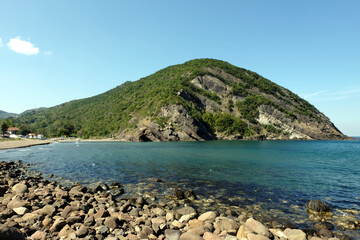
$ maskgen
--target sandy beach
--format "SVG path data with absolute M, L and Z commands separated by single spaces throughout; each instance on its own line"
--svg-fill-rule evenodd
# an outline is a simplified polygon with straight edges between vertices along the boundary
M 3 149 L 21 148 L 33 146 L 38 145 L 44 145 L 53 142 L 52 140 L 47 140 L 29 139 L 22 139 L 18 140 L 0 140 L 0 150 Z

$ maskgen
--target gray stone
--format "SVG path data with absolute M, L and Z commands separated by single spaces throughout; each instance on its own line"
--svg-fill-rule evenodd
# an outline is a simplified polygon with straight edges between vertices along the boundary
M 108 228 L 105 226 L 101 226 L 96 228 L 96 233 L 99 234 L 103 235 L 108 232 Z
M 19 183 L 17 184 L 12 187 L 12 191 L 15 195 L 20 194 L 22 194 L 28 192 L 28 188 L 25 184 Z
M 16 208 L 13 208 L 13 210 L 16 214 L 21 215 L 23 215 L 29 212 L 29 209 L 28 209 L 24 207 L 20 207 Z
M 203 236 L 204 240 L 221 240 L 223 239 L 216 234 L 208 232 L 205 232 Z
M 54 206 L 50 205 L 48 205 L 44 206 L 40 211 L 40 214 L 49 216 L 53 216 L 54 212 L 55 214 L 56 208 Z
M 83 225 L 81 225 L 79 229 L 76 231 L 76 235 L 79 237 L 84 237 L 88 235 L 89 229 L 87 226 Z
M 284 233 L 287 237 L 290 240 L 306 240 L 306 235 L 302 230 L 296 229 L 286 229 L 284 232 Z
M 159 218 L 155 218 L 151 219 L 152 227 L 155 233 L 156 233 L 160 232 L 158 231 L 164 229 L 166 226 L 166 219 L 164 218 L 157 217 Z
M 7 208 L 11 209 L 15 208 L 24 207 L 30 207 L 30 206 L 29 202 L 22 200 L 18 197 L 14 197 L 7 205 Z
M 179 240 L 180 238 L 181 232 L 179 230 L 175 230 L 167 229 L 165 231 L 165 238 L 168 240 Z
M 158 216 L 165 216 L 166 213 L 163 209 L 159 208 L 154 208 L 150 211 L 153 211 L 151 212 Z
M 147 239 L 149 235 L 151 235 L 153 233 L 153 229 L 147 226 L 143 226 L 141 231 L 140 231 L 139 235 L 141 239 Z
M 180 236 L 180 240 L 202 240 L 204 239 L 200 236 L 195 234 L 188 233 L 184 233 Z
M 72 232 L 74 231 L 70 228 L 70 227 L 69 225 L 65 225 L 60 231 L 58 235 L 60 238 L 64 237 L 68 237 L 68 235 Z
M 192 208 L 194 207 L 186 206 L 188 207 L 184 207 L 176 210 L 176 212 L 183 216 L 183 215 L 187 215 L 195 213 L 195 214 L 197 213 L 196 209 Z
M 34 240 L 45 240 L 47 239 L 46 232 L 40 231 L 39 230 L 37 231 L 31 235 L 31 239 Z
M 137 217 L 139 216 L 140 208 L 133 208 L 129 213 L 130 216 Z
M 61 230 L 66 224 L 66 222 L 64 218 L 57 218 L 54 222 L 51 228 L 50 229 L 51 234 L 53 232 L 57 232 Z
M 238 230 L 239 227 L 233 219 L 225 217 L 219 217 L 215 219 L 215 221 L 214 225 L 215 229 L 219 229 L 220 231 L 221 232 L 225 230 Z
M 238 240 L 238 238 L 234 236 L 230 235 L 226 235 L 225 239 L 223 240 Z
M 270 240 L 268 237 L 261 235 L 250 233 L 247 235 L 247 239 L 250 240 Z
M 271 235 L 267 227 L 265 226 L 260 222 L 255 220 L 256 219 L 250 218 L 246 221 L 245 226 L 247 227 L 253 231 L 255 233 L 268 237 Z
M 118 227 L 119 223 L 119 222 L 118 218 L 114 217 L 108 217 L 106 218 L 104 223 L 106 227 L 110 229 L 114 229 Z
M 241 225 L 238 230 L 237 233 L 236 237 L 239 239 L 241 239 L 246 238 L 245 229 L 245 225 Z
M 92 226 L 94 224 L 94 220 L 95 221 L 93 216 L 90 216 L 84 221 L 84 225 L 87 226 Z
M 173 220 L 174 222 L 174 214 L 171 212 L 167 212 L 166 215 L 166 221 L 172 222 Z
M 319 233 L 320 236 L 329 238 L 333 237 L 333 234 L 330 230 L 326 229 L 320 229 L 318 233 Z
M 79 216 L 71 216 L 66 219 L 67 224 L 72 225 L 76 223 L 82 222 L 82 218 Z
M 189 233 L 197 235 L 202 235 L 206 232 L 209 232 L 209 229 L 207 227 L 203 226 L 197 226 L 199 227 L 191 228 L 186 232 Z
M 212 211 L 207 211 L 209 212 L 206 212 L 200 215 L 198 219 L 204 222 L 208 222 L 206 221 L 212 222 L 214 221 L 216 217 L 216 213 Z

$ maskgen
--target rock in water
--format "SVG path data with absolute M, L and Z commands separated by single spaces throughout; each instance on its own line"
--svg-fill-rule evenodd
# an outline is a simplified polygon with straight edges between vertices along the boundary
M 307 209 L 309 213 L 314 214 L 318 214 L 322 215 L 323 214 L 327 214 L 332 213 L 332 210 L 324 203 L 319 200 L 310 200 L 307 205 Z

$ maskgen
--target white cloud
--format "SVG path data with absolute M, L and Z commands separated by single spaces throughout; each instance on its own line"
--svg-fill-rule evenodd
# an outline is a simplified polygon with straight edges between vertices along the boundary
M 43 53 L 46 55 L 52 55 L 54 53 L 51 51 L 44 51 Z
M 39 48 L 37 48 L 30 42 L 19 39 L 21 37 L 11 38 L 8 44 L 9 48 L 15 52 L 27 55 L 34 55 L 39 53 Z
M 0 38 L 0 47 L 2 47 L 2 38 Z

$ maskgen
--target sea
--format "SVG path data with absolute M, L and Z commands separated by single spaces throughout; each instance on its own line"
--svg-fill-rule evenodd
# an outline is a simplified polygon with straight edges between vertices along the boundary
M 30 170 L 41 172 L 46 179 L 53 175 L 58 182 L 69 185 L 78 183 L 91 187 L 101 183 L 118 182 L 124 184 L 126 194 L 137 196 L 145 193 L 151 194 L 158 200 L 164 199 L 176 188 L 193 191 L 198 198 L 193 204 L 202 209 L 219 210 L 231 209 L 240 212 L 245 212 L 259 218 L 271 219 L 272 217 L 285 218 L 303 228 L 313 226 L 306 213 L 306 203 L 312 199 L 318 199 L 326 203 L 340 216 L 360 219 L 360 137 L 350 141 L 229 141 L 136 143 L 120 142 L 81 142 L 57 143 L 20 149 L 0 150 L 0 161 L 21 161 L 31 164 Z

